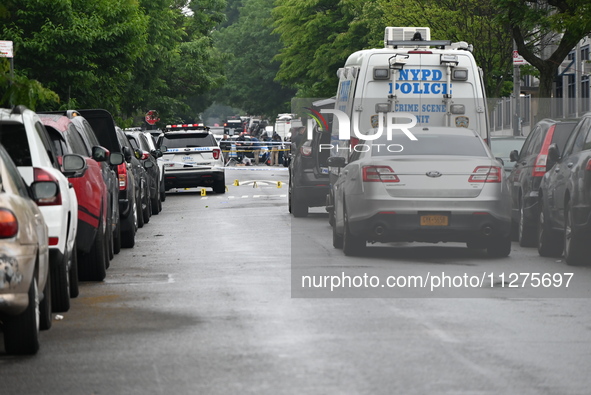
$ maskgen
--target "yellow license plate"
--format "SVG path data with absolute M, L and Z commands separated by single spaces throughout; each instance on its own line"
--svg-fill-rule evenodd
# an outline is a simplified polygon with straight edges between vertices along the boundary
M 422 215 L 420 218 L 420 225 L 423 226 L 448 226 L 448 216 L 444 215 Z

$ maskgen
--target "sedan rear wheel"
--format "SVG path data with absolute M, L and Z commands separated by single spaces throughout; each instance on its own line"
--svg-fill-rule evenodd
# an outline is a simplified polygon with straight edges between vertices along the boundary
M 55 312 L 67 312 L 70 308 L 70 292 L 68 266 L 68 258 L 69 253 L 65 251 L 60 262 L 50 262 L 50 270 L 51 274 L 50 276 L 53 283 L 51 289 L 52 310 Z
M 510 254 L 511 250 L 511 240 L 510 235 L 506 236 L 493 236 L 488 243 L 487 248 L 487 256 L 497 258 L 506 257 Z
M 366 240 L 358 236 L 352 235 L 350 232 L 348 217 L 346 210 L 345 209 L 344 218 L 344 224 L 343 247 L 343 252 L 348 256 L 357 256 L 361 255 L 365 252 L 366 248 Z
M 36 354 L 39 348 L 40 312 L 40 303 L 37 283 L 37 279 L 33 276 L 28 293 L 29 304 L 24 312 L 18 315 L 5 317 L 4 322 L 4 341 L 6 353 L 14 355 L 29 355 Z
M 333 247 L 337 249 L 342 249 L 343 247 L 343 236 L 338 234 L 336 230 L 336 226 L 334 225 L 332 226 L 333 242 Z

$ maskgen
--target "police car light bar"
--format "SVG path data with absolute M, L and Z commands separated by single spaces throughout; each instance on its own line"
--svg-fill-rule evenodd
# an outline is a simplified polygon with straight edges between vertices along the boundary
M 199 129 L 208 131 L 210 127 L 207 127 L 202 123 L 198 124 L 184 124 L 166 125 L 165 129 L 168 130 L 175 130 L 173 129 L 180 130 L 197 130 Z

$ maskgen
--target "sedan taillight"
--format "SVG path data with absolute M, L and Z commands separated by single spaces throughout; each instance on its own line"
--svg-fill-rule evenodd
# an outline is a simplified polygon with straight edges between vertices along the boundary
M 501 167 L 493 166 L 477 166 L 474 170 L 468 181 L 474 183 L 481 183 L 479 182 L 488 183 L 500 183 L 502 179 L 502 173 L 503 171 Z
M 0 238 L 8 238 L 15 237 L 18 232 L 18 223 L 17 219 L 13 213 L 13 212 L 7 209 L 0 209 Z
M 363 166 L 362 170 L 363 174 L 363 182 L 400 182 L 399 178 L 389 166 Z
M 34 168 L 34 181 L 50 181 L 55 182 L 58 186 L 59 190 L 59 182 L 52 174 L 45 170 L 40 168 Z M 61 205 L 62 203 L 61 195 L 61 191 L 58 190 L 58 193 L 53 197 L 49 198 L 45 198 L 36 200 L 37 206 L 42 206 Z
M 214 149 L 213 150 L 213 159 L 217 160 L 218 159 L 220 158 L 220 154 L 221 150 L 216 148 Z

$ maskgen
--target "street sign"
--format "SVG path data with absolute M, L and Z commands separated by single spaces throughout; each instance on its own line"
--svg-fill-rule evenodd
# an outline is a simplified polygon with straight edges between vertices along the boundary
M 0 57 L 11 58 L 13 58 L 13 42 L 11 41 L 0 41 Z
M 147 112 L 145 116 L 145 120 L 148 124 L 153 125 L 155 125 L 160 119 L 158 114 L 157 111 L 153 110 L 151 110 Z
M 530 64 L 517 52 L 519 51 L 515 50 L 513 52 L 513 65 L 523 65 Z

